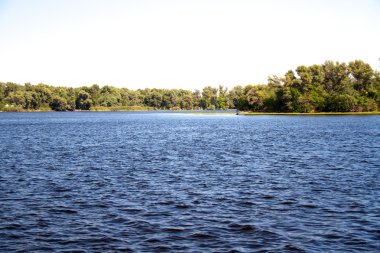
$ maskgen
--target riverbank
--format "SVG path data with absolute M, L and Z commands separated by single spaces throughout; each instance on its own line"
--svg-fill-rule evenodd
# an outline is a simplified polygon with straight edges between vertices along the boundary
M 242 116 L 248 115 L 246 116 L 253 115 L 251 116 L 258 115 L 278 115 L 297 116 L 316 116 L 335 115 L 380 115 L 380 111 L 366 112 L 323 112 L 303 113 L 298 113 L 292 112 L 288 113 L 278 112 L 243 112 L 239 111 L 238 115 L 244 115 Z
M 319 112 L 307 113 L 285 112 L 259 112 L 237 111 L 233 109 L 223 110 L 164 110 L 151 107 L 129 106 L 107 107 L 102 107 L 94 107 L 89 110 L 76 110 L 70 112 L 133 112 L 170 112 L 177 113 L 200 114 L 236 114 L 242 116 L 249 116 L 272 115 L 297 116 L 315 116 L 338 115 L 380 115 L 380 111 L 364 112 Z M 10 107 L 4 108 L 0 112 L 56 112 L 48 108 L 43 108 L 38 110 L 34 110 L 24 109 L 17 107 Z
M 126 111 L 151 111 L 158 110 L 152 107 L 131 106 L 126 106 L 108 107 L 96 106 L 98 107 L 93 107 L 89 110 L 76 110 L 72 111 L 68 110 L 62 112 L 102 112 L 121 111 L 119 112 Z M 0 110 L 0 112 L 56 112 L 50 108 L 42 108 L 37 110 L 29 109 L 25 109 L 18 107 L 5 107 Z
M 49 108 L 42 108 L 38 110 L 26 109 L 21 108 L 17 107 L 5 107 L 0 110 L 0 112 L 55 112 Z
M 96 107 L 91 107 L 89 111 L 97 111 L 101 112 L 114 111 L 151 111 L 158 110 L 153 107 L 132 106 L 116 106 L 110 107 L 98 106 L 94 106 Z

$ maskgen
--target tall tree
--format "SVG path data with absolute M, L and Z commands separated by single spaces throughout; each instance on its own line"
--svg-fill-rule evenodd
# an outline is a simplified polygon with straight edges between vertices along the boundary
M 203 109 L 212 110 L 217 108 L 217 101 L 218 97 L 217 92 L 218 94 L 218 89 L 210 86 L 206 86 L 203 90 L 202 93 L 201 106 Z

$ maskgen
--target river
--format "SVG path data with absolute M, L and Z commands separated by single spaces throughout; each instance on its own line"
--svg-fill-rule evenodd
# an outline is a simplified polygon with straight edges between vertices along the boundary
M 380 252 L 380 116 L 237 116 L 233 114 L 208 114 L 140 112 L 55 112 L 51 113 L 0 113 L 0 250 L 4 252 L 73 252 L 115 251 L 138 252 L 318 252 L 324 251 L 353 252 Z

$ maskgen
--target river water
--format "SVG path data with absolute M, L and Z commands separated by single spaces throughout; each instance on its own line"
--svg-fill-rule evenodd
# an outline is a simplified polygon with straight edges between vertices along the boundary
M 231 114 L 137 113 L 125 112 L 89 113 L 0 113 L 0 252 L 48 252 L 52 251 L 73 252 L 115 251 L 134 252 L 269 252 L 375 252 L 380 250 L 380 116 L 236 116 Z

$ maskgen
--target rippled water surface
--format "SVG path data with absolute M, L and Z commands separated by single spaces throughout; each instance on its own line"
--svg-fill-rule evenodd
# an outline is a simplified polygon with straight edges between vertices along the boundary
M 260 116 L 200 115 L 173 113 L 110 113 L 0 113 L 0 250 L 7 252 L 92 251 L 161 252 L 311 252 L 329 251 L 352 252 L 375 252 L 380 250 L 380 116 Z

